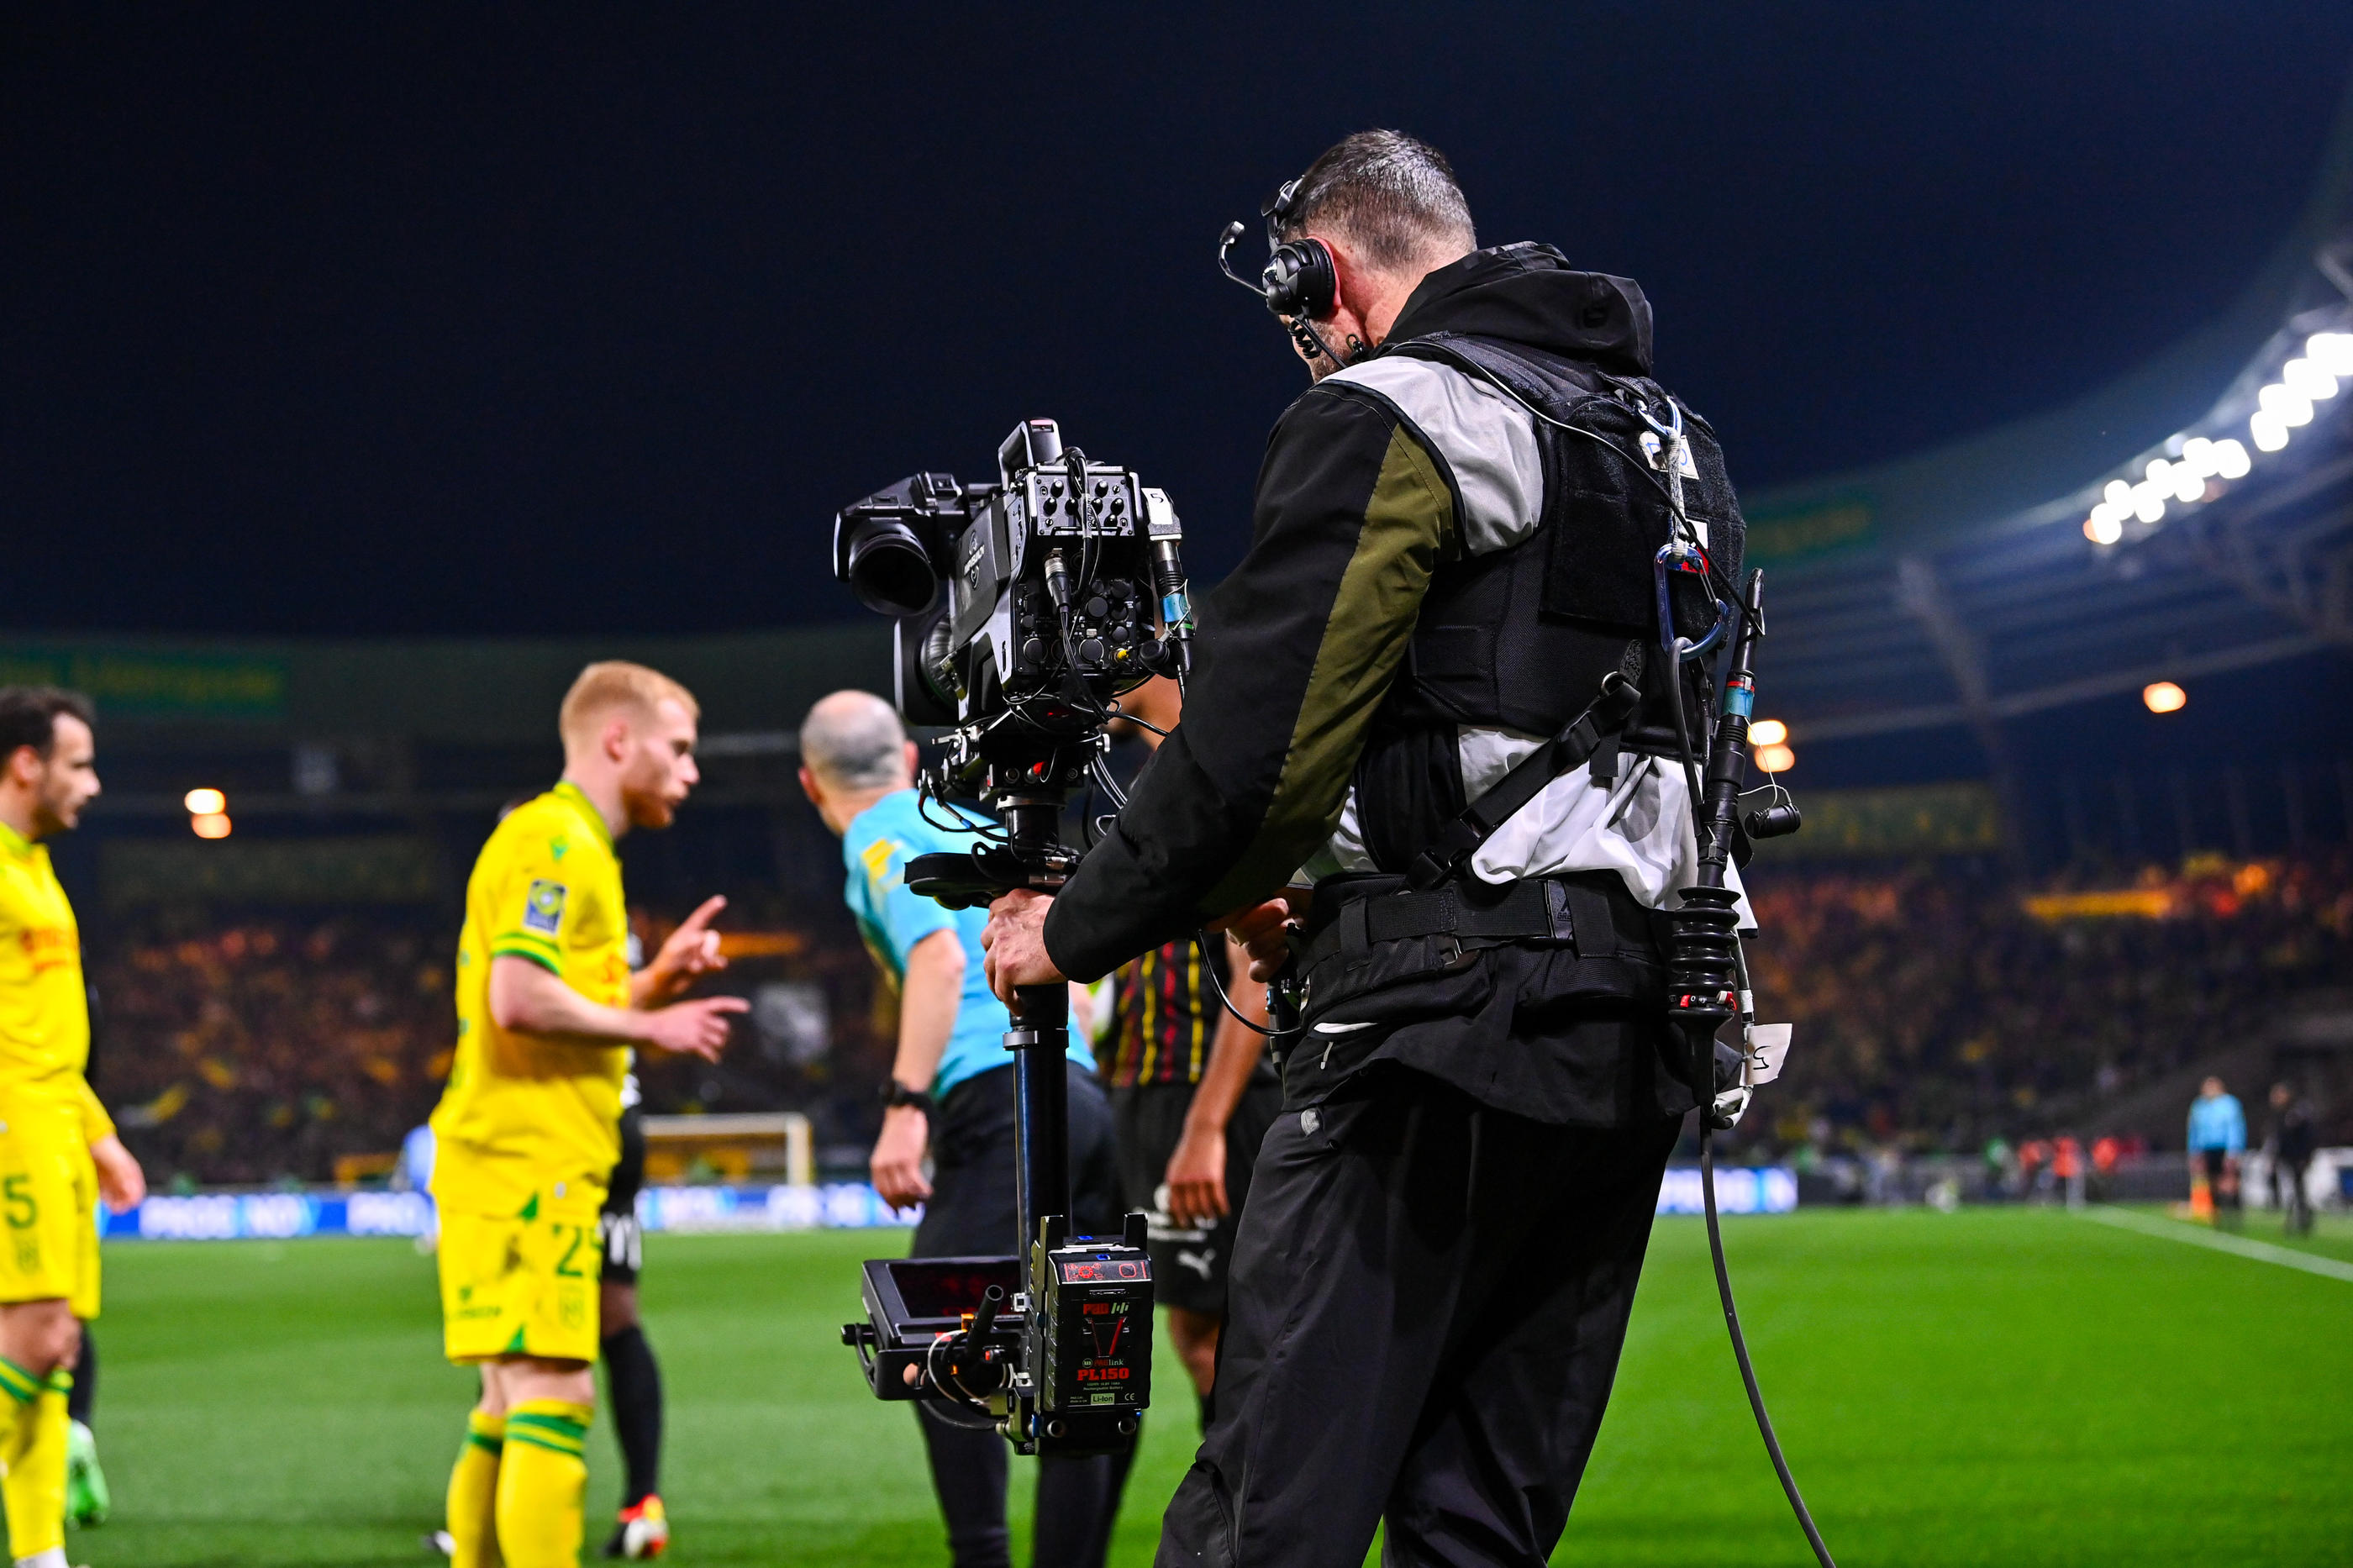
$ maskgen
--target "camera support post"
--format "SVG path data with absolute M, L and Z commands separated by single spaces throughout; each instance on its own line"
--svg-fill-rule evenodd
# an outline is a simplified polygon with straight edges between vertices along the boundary
M 1016 1451 L 1071 1454 L 1123 1452 L 1134 1443 L 1150 1392 L 1152 1286 L 1144 1215 L 1129 1214 L 1116 1238 L 1073 1236 L 1067 1068 L 1069 994 L 1066 983 L 1018 986 L 1005 1047 L 1014 1054 L 1017 1107 L 1016 1207 L 1022 1226 L 1022 1250 L 1016 1262 L 1018 1342 L 989 1408 Z M 1072 858 L 1060 837 L 1067 758 L 1079 748 L 1061 748 L 1014 772 L 1019 785 L 985 795 L 1000 817 L 1005 841 L 975 853 L 915 856 L 907 866 L 908 888 L 952 908 L 976 907 L 1018 887 L 1050 892 L 1064 881 Z M 947 1337 L 965 1360 L 995 1326 L 993 1310 L 985 1322 L 976 1312 Z M 970 1392 L 968 1384 L 942 1390 L 952 1397 Z
M 1068 1046 L 1069 995 L 1065 984 L 1018 986 L 1006 1047 L 1014 1053 L 1017 1091 L 1017 1201 L 1025 1243 L 1035 1243 L 1048 1221 L 1071 1214 L 1067 1074 L 1059 1068 Z M 1004 818 L 1017 857 L 1029 846 L 1049 851 L 1059 847 L 1060 799 L 1015 798 L 1002 803 Z M 1035 1288 L 1025 1258 L 1024 1289 Z M 1050 857 L 1040 855 L 1039 864 L 1051 865 Z

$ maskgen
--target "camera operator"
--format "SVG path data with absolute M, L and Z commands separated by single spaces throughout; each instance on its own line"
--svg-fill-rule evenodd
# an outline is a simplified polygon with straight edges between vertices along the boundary
M 970 850 L 976 835 L 949 827 L 946 806 L 924 807 L 913 785 L 918 752 L 889 703 L 867 692 L 838 691 L 813 706 L 799 732 L 801 785 L 828 828 L 843 838 L 847 900 L 872 956 L 900 994 L 899 1038 L 882 1129 L 871 1159 L 875 1190 L 896 1208 L 924 1205 L 911 1257 L 1002 1256 L 1017 1251 L 1021 1238 L 1015 1188 L 1015 1073 L 1003 1044 L 1009 1016 L 982 980 L 981 910 L 951 911 L 905 888 L 905 862 L 923 852 Z M 921 1400 L 915 1405 L 955 1568 L 1004 1568 L 1011 1560 L 1006 1513 L 1008 1447 L 995 1430 L 961 1424 Z M 1101 1568 L 1124 1481 L 1127 1458 L 1041 1458 L 1039 1468 L 1033 1562 L 1040 1568 Z M 1082 1230 L 1116 1232 L 1122 1220 L 1110 1110 L 1082 1046 L 1073 1045 L 1068 1069 L 1074 1218 Z M 923 1169 L 927 1142 L 934 1164 L 928 1182 Z
M 1206 604 L 1185 721 L 1145 767 L 1116 824 L 1055 899 L 1018 891 L 997 901 L 987 935 L 994 987 L 1092 977 L 1206 921 L 1246 938 L 1262 976 L 1294 949 L 1307 983 L 1302 1025 L 1282 1062 L 1287 1108 L 1264 1140 L 1233 1261 L 1214 1420 L 1164 1522 L 1161 1564 L 1358 1564 L 1384 1516 L 1388 1563 L 1542 1563 L 1557 1540 L 1607 1404 L 1667 1158 L 1694 1099 L 1666 1065 L 1663 969 L 1653 914 L 1696 880 L 1687 790 L 1677 763 L 1651 594 L 1657 475 L 1634 471 L 1636 437 L 1596 447 L 1535 418 L 1524 397 L 1566 418 L 1584 403 L 1655 406 L 1649 304 L 1631 280 L 1580 272 L 1541 244 L 1478 249 L 1466 204 L 1443 158 L 1408 136 L 1373 131 L 1331 148 L 1270 209 L 1285 252 L 1326 254 L 1330 285 L 1291 322 L 1316 384 L 1282 416 L 1260 471 L 1250 552 Z M 1399 875 L 1471 800 L 1590 703 L 1608 670 L 1630 673 L 1644 693 L 1637 724 L 1539 792 L 1435 892 L 1406 891 Z M 1692 511 L 1715 532 L 1719 563 L 1736 575 L 1739 522 L 1713 437 L 1690 419 Z M 1271 897 L 1296 879 L 1315 881 L 1313 899 Z

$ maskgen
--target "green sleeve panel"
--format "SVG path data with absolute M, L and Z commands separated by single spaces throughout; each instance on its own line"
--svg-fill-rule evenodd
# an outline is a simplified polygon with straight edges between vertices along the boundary
M 1231 870 L 1209 892 L 1198 909 L 1205 917 L 1221 914 L 1280 888 L 1337 826 L 1354 770 L 1374 717 L 1404 659 L 1432 573 L 1454 547 L 1455 522 L 1450 489 L 1427 453 L 1399 425 L 1392 434 L 1354 552 L 1341 577 L 1287 748 L 1281 776 L 1258 833 Z
M 1045 931 L 1049 950 L 1064 973 L 1085 981 L 1281 887 L 1334 829 L 1376 712 L 1402 667 L 1432 572 L 1455 548 L 1457 522 L 1449 476 L 1383 401 L 1330 383 L 1303 395 L 1275 429 L 1258 483 L 1251 549 L 1242 563 L 1202 604 L 1200 637 L 1183 720 L 1139 775 L 1121 816 L 1056 900 Z

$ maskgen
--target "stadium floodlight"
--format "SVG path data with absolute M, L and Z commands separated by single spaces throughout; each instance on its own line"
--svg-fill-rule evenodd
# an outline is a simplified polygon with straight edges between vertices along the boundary
M 2174 489 L 2173 465 L 2163 458 L 2150 459 L 2145 469 L 2147 482 L 2161 492 L 2169 492 Z
M 1794 766 L 1794 751 L 1785 743 L 1758 746 L 1751 754 L 1759 769 L 1769 774 L 1777 774 Z
M 2175 498 L 2186 504 L 2192 504 L 2201 501 L 2205 497 L 2206 480 L 2202 474 L 2193 470 L 2189 465 L 2182 463 L 2175 465 L 2172 473 Z
M 2225 480 L 2243 478 L 2251 471 L 2252 459 L 2243 444 L 2233 437 L 2213 443 L 2215 474 Z
M 2333 398 L 2339 390 L 2337 377 L 2311 358 L 2295 358 L 2288 361 L 2282 366 L 2282 381 L 2290 389 L 2310 401 L 2316 402 Z
M 195 815 L 191 819 L 192 831 L 201 839 L 220 839 L 227 837 L 232 830 L 230 818 L 223 812 Z
M 2308 337 L 2306 346 L 2306 354 L 2315 364 L 2333 376 L 2343 377 L 2353 376 L 2353 333 L 2320 332 Z
M 2186 706 L 2186 693 L 2180 686 L 2171 681 L 2159 681 L 2145 686 L 2142 695 L 2145 705 L 2151 713 L 2163 714 L 2177 711 Z
M 188 792 L 184 798 L 185 808 L 193 816 L 200 816 L 220 815 L 226 811 L 226 797 L 224 792 L 216 788 L 197 788 Z
M 2122 515 L 2109 503 L 2104 501 L 2094 508 L 2082 528 L 2086 538 L 2095 544 L 2111 545 L 2120 542 L 2123 532 Z
M 2195 437 L 2186 440 L 2177 468 L 2183 468 L 2200 477 L 2211 476 L 2217 471 L 2214 441 L 2203 437 Z
M 2166 489 L 2154 481 L 2145 481 L 2132 489 L 2134 513 L 2143 523 L 2155 524 L 2164 518 L 2166 507 Z
M 2272 384 L 2262 388 L 2258 395 L 2259 408 L 2275 416 L 2284 427 L 2297 427 L 2308 423 L 2313 416 L 2312 403 L 2308 397 L 2284 384 Z
M 2105 504 L 2124 514 L 2129 514 L 2135 504 L 2132 487 L 2128 482 L 2121 479 L 2108 481 L 2103 492 Z
M 2286 423 L 2267 409 L 2260 409 L 2249 418 L 2250 435 L 2257 449 L 2267 453 L 2279 451 L 2288 444 L 2289 437 Z
M 1786 722 L 1777 719 L 1767 718 L 1756 721 L 1750 727 L 1748 739 L 1755 745 L 1784 745 L 1789 735 Z

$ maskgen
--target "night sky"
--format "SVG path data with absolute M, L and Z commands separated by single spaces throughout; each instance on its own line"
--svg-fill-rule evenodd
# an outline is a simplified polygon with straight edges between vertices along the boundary
M 845 619 L 860 613 L 828 574 L 829 515 L 843 503 L 920 468 L 979 476 L 1018 417 L 1050 414 L 1096 458 L 1124 459 L 1176 497 L 1201 577 L 1238 559 L 1264 430 L 1304 381 L 1277 326 L 1210 265 L 1216 233 L 1347 131 L 1392 125 L 1430 139 L 1455 162 L 1485 240 L 1550 239 L 1582 265 L 1639 278 L 1657 308 L 1660 374 L 1719 427 L 1736 479 L 1749 488 L 1865 463 L 2060 404 L 2135 363 L 2230 301 L 2295 222 L 2353 59 L 2353 5 L 2042 4 L 1568 6 L 1120 8 L 295 6 L 80 7 L 0 22 L 0 520 L 11 584 L 0 629 L 342 635 L 724 630 Z

